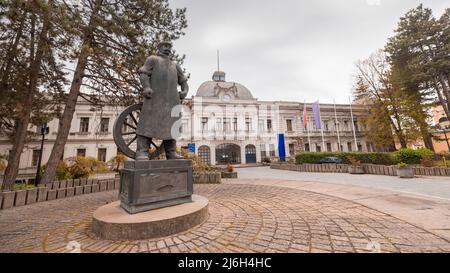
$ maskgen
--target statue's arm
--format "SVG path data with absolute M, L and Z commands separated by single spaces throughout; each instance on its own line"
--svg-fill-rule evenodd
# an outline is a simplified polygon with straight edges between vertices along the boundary
M 143 93 L 144 97 L 149 98 L 151 98 L 153 91 L 151 87 L 150 77 L 152 72 L 154 62 L 153 58 L 149 57 L 146 61 L 144 65 L 140 68 L 139 72 L 140 76 L 140 81 L 143 88 Z
M 177 64 L 178 82 L 181 87 L 180 98 L 180 99 L 184 99 L 187 95 L 189 90 L 189 87 L 187 83 L 187 78 L 185 77 L 183 72 L 180 66 L 178 65 Z

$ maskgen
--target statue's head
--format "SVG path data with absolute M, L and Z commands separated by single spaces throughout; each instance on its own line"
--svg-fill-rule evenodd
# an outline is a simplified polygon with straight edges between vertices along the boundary
M 172 52 L 172 43 L 169 41 L 162 41 L 158 43 L 158 49 L 159 53 L 165 56 L 170 56 Z

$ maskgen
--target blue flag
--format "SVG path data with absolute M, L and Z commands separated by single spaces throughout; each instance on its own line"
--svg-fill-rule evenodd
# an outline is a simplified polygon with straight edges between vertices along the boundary
M 318 101 L 317 101 L 313 103 L 312 106 L 313 117 L 316 130 L 317 129 L 321 129 L 320 114 L 320 106 Z

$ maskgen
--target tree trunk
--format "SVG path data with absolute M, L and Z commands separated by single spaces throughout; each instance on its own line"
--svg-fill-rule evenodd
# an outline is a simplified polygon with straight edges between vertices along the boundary
M 45 11 L 43 25 L 40 35 L 35 57 L 30 63 L 29 86 L 28 91 L 25 97 L 22 107 L 19 111 L 20 115 L 17 122 L 11 155 L 8 159 L 8 164 L 5 171 L 3 187 L 4 190 L 12 190 L 19 170 L 20 157 L 26 141 L 27 134 L 27 130 L 30 120 L 33 100 L 38 90 L 38 84 L 41 67 L 41 63 L 47 46 L 47 35 L 50 28 L 50 23 L 47 10 Z M 34 49 L 29 52 L 33 53 Z
M 91 46 L 93 39 L 93 33 L 95 21 L 95 17 L 102 4 L 102 0 L 97 0 L 94 6 L 88 25 L 83 33 L 83 41 L 80 53 L 68 96 L 65 105 L 63 115 L 59 121 L 58 133 L 44 173 L 39 184 L 45 184 L 53 181 L 56 173 L 57 166 L 63 154 L 65 145 L 70 131 L 71 123 L 74 114 L 77 101 L 84 76 L 84 72 L 88 62 L 88 59 L 91 53 Z

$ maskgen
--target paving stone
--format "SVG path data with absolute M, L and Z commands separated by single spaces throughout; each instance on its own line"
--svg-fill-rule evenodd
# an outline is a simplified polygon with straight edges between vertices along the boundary
M 84 194 L 91 193 L 92 189 L 92 185 L 85 185 L 84 188 Z
M 114 188 L 114 179 L 111 179 L 107 180 L 107 190 L 113 190 Z
M 60 188 L 62 189 L 58 189 L 57 192 L 57 199 L 65 198 L 66 196 L 66 188 Z
M 99 190 L 100 192 L 108 190 L 107 189 L 107 181 L 105 180 L 101 180 L 103 181 L 99 181 Z
M 27 189 L 27 193 L 26 202 L 27 206 L 29 204 L 35 203 L 37 200 L 37 198 L 38 188 L 34 188 L 30 189 Z
M 39 187 L 38 189 L 37 202 L 42 202 L 47 200 L 47 196 L 48 188 L 46 187 Z
M 92 187 L 92 191 L 93 193 L 98 192 L 99 192 L 99 184 L 93 184 Z
M 2 195 L 3 199 L 2 205 L 2 209 L 6 209 L 14 207 L 14 204 L 16 192 L 14 191 L 8 191 L 4 192 L 1 192 L 0 194 Z
M 83 194 L 84 186 L 79 186 L 75 187 L 75 195 L 81 195 Z
M 258 252 L 363 252 L 368 241 L 374 238 L 380 242 L 383 252 L 441 252 L 450 251 L 449 241 L 394 217 L 344 199 L 301 190 L 270 186 L 237 184 L 203 184 L 194 186 L 194 192 L 210 199 L 208 221 L 187 231 L 162 238 L 136 241 L 109 241 L 97 239 L 90 233 L 90 225 L 93 211 L 100 206 L 117 200 L 118 190 L 99 192 L 79 196 L 75 198 L 65 198 L 38 204 L 4 210 L 0 213 L 0 252 L 68 252 L 65 248 L 70 241 L 80 242 L 82 252 Z M 91 187 L 94 191 L 101 186 L 97 184 Z
M 66 189 L 66 197 L 71 197 L 75 195 L 75 188 L 73 187 L 69 187 L 67 188 Z
M 22 206 L 26 204 L 26 199 L 27 191 L 25 190 L 17 190 L 16 193 L 14 205 L 15 207 Z
M 47 195 L 47 201 L 55 200 L 57 197 L 57 190 L 48 190 Z
M 59 189 L 60 181 L 54 181 L 52 184 L 52 189 L 55 190 Z

